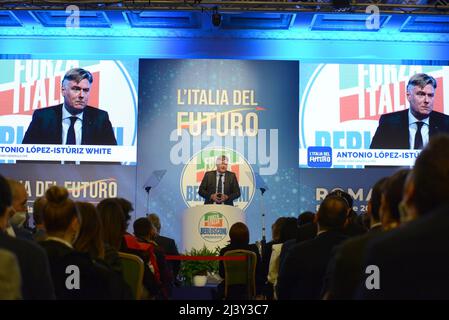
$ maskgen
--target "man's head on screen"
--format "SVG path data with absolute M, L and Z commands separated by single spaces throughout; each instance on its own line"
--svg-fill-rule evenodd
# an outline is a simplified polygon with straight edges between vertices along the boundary
M 93 81 L 93 76 L 89 71 L 79 68 L 75 68 L 68 71 L 65 75 L 62 81 L 62 94 L 64 98 L 64 103 L 67 110 L 72 114 L 77 114 L 82 112 L 86 106 L 87 106 L 90 92 L 90 88 Z
M 437 82 L 433 77 L 423 73 L 419 73 L 421 74 L 416 74 L 410 78 L 407 87 L 407 98 L 410 104 L 410 109 L 413 116 L 419 120 L 422 120 L 428 117 L 433 110 L 434 104 L 434 98 L 435 90 L 437 86 Z
M 228 158 L 225 156 L 219 156 L 216 161 L 217 169 L 217 171 L 221 173 L 225 173 L 227 171 L 228 163 Z

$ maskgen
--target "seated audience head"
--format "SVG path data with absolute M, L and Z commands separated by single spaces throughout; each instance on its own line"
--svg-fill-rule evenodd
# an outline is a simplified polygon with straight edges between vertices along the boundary
M 443 205 L 449 204 L 449 135 L 439 135 L 431 138 L 429 142 L 419 155 L 415 163 L 411 179 L 407 185 L 404 195 L 403 203 L 408 209 L 412 211 L 416 210 L 416 215 L 424 215 Z
M 124 198 L 117 198 L 115 199 L 121 207 L 124 215 L 126 228 L 127 229 L 129 225 L 129 223 L 131 219 L 131 215 L 130 213 L 134 211 L 134 208 L 131 202 Z
M 334 196 L 340 197 L 342 198 L 346 201 L 349 208 L 352 209 L 353 207 L 353 201 L 354 201 L 353 197 L 346 192 L 340 189 L 337 189 L 332 191 L 325 197 Z
M 46 191 L 45 196 L 48 201 L 43 210 L 43 219 L 46 231 L 49 237 L 56 237 L 65 240 L 70 243 L 73 243 L 79 231 L 81 222 L 75 203 L 69 198 L 69 194 L 66 188 L 58 186 L 52 186 Z
M 16 180 L 9 179 L 8 181 L 12 194 L 12 209 L 14 209 L 10 211 L 10 219 L 9 221 L 12 226 L 22 227 L 28 219 L 28 210 L 27 205 L 28 195 L 24 185 Z
M 298 232 L 297 219 L 298 218 L 290 217 L 285 217 L 283 222 L 280 228 L 280 233 L 279 242 L 282 243 L 289 240 L 297 238 L 296 237 Z
M 383 227 L 386 230 L 396 227 L 400 222 L 400 215 L 399 206 L 403 195 L 405 182 L 408 175 L 410 171 L 409 169 L 402 169 L 394 174 L 386 180 L 383 193 L 382 194 L 380 212 L 380 216 Z
M 146 240 L 147 241 L 153 240 L 156 234 L 156 230 L 151 222 L 148 218 L 139 218 L 134 221 L 133 225 L 134 233 L 135 237 Z
M 114 249 L 119 250 L 121 246 L 123 236 L 125 235 L 127 227 L 125 219 L 125 215 L 123 211 L 122 207 L 116 199 L 109 198 L 103 200 L 97 205 L 97 209 L 99 214 L 103 229 L 103 241 L 109 245 Z
M 158 234 L 160 234 L 161 226 L 161 224 L 159 216 L 155 213 L 152 213 L 148 215 L 148 219 L 152 224 L 155 228 Z
M 380 209 L 382 196 L 385 186 L 386 182 L 388 179 L 388 177 L 384 177 L 380 179 L 379 179 L 374 185 L 372 189 L 370 201 L 369 199 L 367 207 L 367 212 L 371 221 L 370 222 L 371 225 L 380 222 Z
M 280 232 L 283 224 L 284 224 L 286 217 L 280 217 L 272 224 L 271 228 L 272 234 L 272 241 L 275 242 L 279 242 L 280 238 Z
M 44 227 L 43 218 L 43 210 L 47 203 L 47 199 L 44 197 L 37 197 L 34 202 L 33 205 L 33 219 L 34 223 L 37 228 L 42 228 Z
M 229 233 L 231 246 L 232 245 L 248 245 L 249 243 L 249 232 L 248 228 L 245 224 L 241 222 L 237 222 L 231 226 Z
M 12 194 L 10 188 L 10 187 L 7 181 L 4 177 L 0 175 L 0 230 L 4 230 L 6 229 L 8 225 L 8 221 L 9 217 L 8 213 L 12 204 Z
M 103 232 L 100 218 L 95 206 L 90 203 L 84 202 L 76 202 L 76 205 L 80 214 L 82 223 L 78 237 L 74 244 L 74 250 L 81 252 L 88 253 L 92 259 L 104 259 L 105 254 L 105 250 L 102 236 L 102 232 Z
M 317 221 L 320 231 L 325 230 L 329 230 L 338 229 L 343 227 L 346 221 L 349 208 L 348 203 L 343 197 L 332 195 L 325 198 L 322 202 L 317 213 Z
M 304 225 L 304 224 L 313 223 L 315 220 L 315 213 L 310 211 L 306 211 L 299 214 L 297 221 L 297 225 L 298 227 Z

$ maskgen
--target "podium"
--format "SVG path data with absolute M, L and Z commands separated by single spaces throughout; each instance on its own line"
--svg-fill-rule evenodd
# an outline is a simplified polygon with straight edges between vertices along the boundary
M 188 208 L 182 213 L 182 252 L 189 251 L 193 248 L 197 249 L 201 249 L 203 245 L 212 250 L 218 246 L 222 248 L 229 244 L 229 230 L 232 225 L 237 222 L 241 222 L 245 223 L 245 213 L 239 208 L 226 205 L 209 204 Z

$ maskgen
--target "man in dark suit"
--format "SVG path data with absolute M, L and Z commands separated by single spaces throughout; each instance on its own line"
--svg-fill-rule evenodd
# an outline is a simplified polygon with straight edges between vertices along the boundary
M 434 96 L 437 83 L 433 77 L 422 73 L 411 77 L 407 86 L 407 99 L 410 105 L 409 109 L 382 115 L 380 118 L 378 127 L 370 145 L 370 149 L 422 149 L 433 135 L 443 132 L 449 133 L 449 116 L 439 112 L 433 111 L 434 105 Z
M 401 200 L 409 169 L 402 169 L 390 177 L 380 179 L 373 187 L 371 197 L 368 203 L 368 214 L 370 217 L 370 230 L 367 234 L 347 240 L 334 249 L 335 253 L 328 266 L 325 282 L 325 299 L 352 299 L 361 280 L 361 277 L 364 272 L 362 263 L 367 245 L 374 239 L 382 235 L 383 231 L 387 231 L 397 227 L 400 221 L 399 204 Z
M 68 70 L 62 81 L 62 94 L 64 98 L 64 103 L 59 105 L 41 109 L 34 111 L 32 120 L 26 132 L 22 142 L 24 144 L 56 144 L 79 145 L 117 145 L 111 123 L 107 112 L 98 109 L 87 105 L 93 77 L 89 71 L 79 68 Z
M 318 233 L 315 238 L 295 245 L 288 251 L 285 261 L 280 268 L 278 279 L 277 290 L 279 300 L 300 299 L 308 300 L 313 299 L 320 299 L 322 287 L 327 265 L 332 255 L 332 249 L 347 238 L 343 233 L 342 230 L 345 223 L 349 207 L 346 201 L 342 197 L 334 196 L 328 196 L 322 202 L 317 214 Z
M 240 188 L 236 176 L 233 172 L 227 171 L 228 159 L 225 155 L 218 157 L 216 163 L 217 169 L 213 171 L 208 171 L 203 178 L 198 191 L 199 195 L 206 199 L 205 200 L 204 204 L 224 204 L 233 206 L 233 200 L 234 200 L 240 197 Z
M 33 236 L 32 231 L 27 228 L 28 219 L 29 220 L 27 203 L 28 201 L 28 195 L 24 185 L 17 181 L 16 180 L 8 179 L 8 183 L 12 194 L 12 204 L 11 209 L 9 214 L 10 216 L 7 227 L 6 231 L 10 236 L 19 238 L 20 239 L 33 241 Z
M 46 254 L 42 248 L 35 244 L 29 241 L 17 239 L 10 236 L 5 232 L 8 222 L 9 216 L 7 212 L 12 203 L 12 194 L 6 179 L 0 175 L 0 248 L 8 250 L 16 255 L 20 269 L 22 281 L 22 285 L 21 290 L 23 299 L 27 300 L 32 299 L 54 299 L 55 297 L 53 285 L 50 274 L 49 262 Z
M 360 283 L 357 298 L 366 299 L 449 299 L 449 279 L 448 275 L 449 263 L 448 249 L 449 245 L 449 177 L 448 173 L 449 163 L 449 138 L 446 134 L 432 139 L 416 160 L 412 173 L 406 184 L 401 205 L 402 210 L 401 217 L 407 220 L 411 218 L 415 219 L 388 233 L 372 242 L 366 252 L 363 271 L 367 266 L 374 265 L 379 269 L 377 289 L 370 286 L 375 284 L 373 273 L 368 274 L 364 273 Z
M 152 223 L 156 230 L 156 234 L 153 240 L 162 248 L 165 255 L 169 255 L 178 256 L 179 254 L 175 240 L 171 238 L 160 235 L 161 228 L 161 224 L 159 216 L 154 213 L 148 214 L 148 220 Z M 169 265 L 172 270 L 174 280 L 176 285 L 179 284 L 176 279 L 180 269 L 181 263 L 180 265 L 180 260 L 169 260 Z

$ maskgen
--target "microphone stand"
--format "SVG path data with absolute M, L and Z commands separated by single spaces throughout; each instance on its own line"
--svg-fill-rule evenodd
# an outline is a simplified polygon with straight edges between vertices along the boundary
M 265 251 L 266 241 L 266 232 L 265 217 L 265 213 L 264 198 L 263 196 L 266 190 L 264 187 L 260 188 L 262 198 L 260 204 L 261 210 L 262 230 L 261 250 L 261 258 L 264 259 L 264 257 L 262 256 Z
M 145 186 L 145 190 L 147 193 L 147 212 L 149 215 L 150 211 L 150 196 L 149 198 L 150 191 L 152 187 L 151 186 L 147 186 L 146 188 Z

